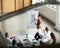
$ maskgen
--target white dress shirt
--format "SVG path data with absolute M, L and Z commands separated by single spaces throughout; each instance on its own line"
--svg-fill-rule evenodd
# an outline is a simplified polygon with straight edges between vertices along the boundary
M 52 41 L 50 34 L 52 33 L 50 31 L 46 32 L 45 30 L 42 40 L 42 42 L 48 42 L 48 44 L 51 44 L 53 40 Z
M 41 38 L 40 40 L 43 42 L 48 42 L 48 44 L 51 44 L 53 40 L 52 41 L 50 34 L 52 33 L 50 31 L 46 32 L 47 31 L 40 30 L 40 33 L 39 31 Z
M 6 43 L 8 46 L 12 46 L 12 39 L 8 38 L 5 38 Z

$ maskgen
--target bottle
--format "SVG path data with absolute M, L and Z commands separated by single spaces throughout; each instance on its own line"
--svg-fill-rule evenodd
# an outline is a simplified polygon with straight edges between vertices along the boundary
M 28 38 L 28 34 L 26 34 L 26 38 Z

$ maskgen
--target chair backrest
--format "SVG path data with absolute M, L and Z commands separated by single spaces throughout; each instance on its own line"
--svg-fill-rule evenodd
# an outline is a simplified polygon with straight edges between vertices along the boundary
M 8 48 L 8 46 L 7 46 L 4 38 L 0 30 L 0 47 L 4 48 Z
M 39 32 L 37 32 L 34 37 L 37 41 L 41 38 L 40 37 Z
M 52 33 L 50 34 L 52 39 L 53 39 L 53 44 L 57 43 L 56 42 L 56 38 L 54 33 Z

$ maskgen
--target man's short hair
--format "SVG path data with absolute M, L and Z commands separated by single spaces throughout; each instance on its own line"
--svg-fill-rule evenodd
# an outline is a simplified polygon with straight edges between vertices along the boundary
M 46 28 L 44 29 L 48 31 L 49 30 L 47 26 Z
M 6 32 L 5 35 L 5 37 L 8 37 L 8 32 Z

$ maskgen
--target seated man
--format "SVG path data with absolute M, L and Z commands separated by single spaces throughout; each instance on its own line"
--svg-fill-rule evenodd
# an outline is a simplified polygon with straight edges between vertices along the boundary
M 8 46 L 12 46 L 12 38 L 14 37 L 9 38 L 8 32 L 6 32 L 5 35 L 5 40 Z

